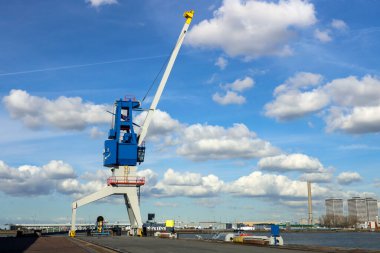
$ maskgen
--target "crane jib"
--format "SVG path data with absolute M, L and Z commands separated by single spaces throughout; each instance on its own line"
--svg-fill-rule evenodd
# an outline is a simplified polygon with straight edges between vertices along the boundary
M 144 161 L 145 151 L 144 141 L 155 111 L 176 59 L 194 14 L 194 11 L 189 11 L 184 13 L 186 20 L 174 48 L 173 49 L 158 87 L 150 107 L 147 113 L 145 120 L 141 126 L 139 134 L 137 135 L 134 130 L 133 115 L 132 111 L 142 111 L 141 103 L 133 98 L 129 98 L 117 100 L 115 103 L 113 122 L 113 126 L 109 131 L 108 138 L 105 142 L 103 156 L 103 165 L 107 167 L 130 166 L 135 166 Z

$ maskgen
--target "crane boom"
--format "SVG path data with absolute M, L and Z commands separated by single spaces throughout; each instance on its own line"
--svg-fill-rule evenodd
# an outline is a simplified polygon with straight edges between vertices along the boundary
M 138 146 L 141 146 L 145 138 L 155 110 L 162 94 L 171 71 L 179 51 L 184 40 L 184 38 L 191 22 L 194 14 L 193 10 L 183 13 L 186 20 L 178 39 L 176 44 L 173 50 L 162 78 L 147 114 L 146 118 L 141 128 L 140 133 L 138 137 Z

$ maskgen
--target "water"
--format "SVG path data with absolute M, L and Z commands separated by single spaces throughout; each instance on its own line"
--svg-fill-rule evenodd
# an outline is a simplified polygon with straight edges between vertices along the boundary
M 312 245 L 323 246 L 338 247 L 347 248 L 372 249 L 380 250 L 380 233 L 374 232 L 298 232 L 296 233 L 281 233 L 281 237 L 282 236 L 286 245 L 294 244 L 311 246 Z M 204 239 L 211 239 L 215 234 L 179 234 L 178 238 L 183 239 L 197 239 L 198 236 L 200 236 Z M 269 236 L 271 234 L 263 232 L 264 233 L 254 233 L 254 235 L 264 235 Z
M 308 233 L 301 233 L 283 233 L 281 234 L 286 244 L 314 245 L 323 246 L 340 247 L 349 248 L 372 249 L 380 250 L 380 233 L 370 232 L 330 232 L 320 233 L 316 232 Z

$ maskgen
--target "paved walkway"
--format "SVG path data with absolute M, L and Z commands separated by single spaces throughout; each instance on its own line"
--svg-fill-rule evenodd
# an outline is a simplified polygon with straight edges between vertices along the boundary
M 161 239 L 150 237 L 141 238 L 137 237 L 120 236 L 110 237 L 78 237 L 74 239 L 66 236 L 51 236 L 53 237 L 26 238 L 4 237 L 0 239 L 0 253 L 88 253 L 113 253 L 117 252 L 128 253 L 199 253 L 213 252 L 232 253 L 301 253 L 309 252 L 338 253 L 356 253 L 379 252 L 379 251 L 373 251 L 353 249 L 344 249 L 321 247 L 292 246 L 287 248 L 259 247 L 257 246 L 196 240 L 187 240 L 181 239 L 177 240 L 165 239 Z
M 265 247 L 261 247 L 249 245 L 245 245 L 230 243 L 224 243 L 195 240 L 184 240 L 162 239 L 150 237 L 141 238 L 135 237 L 120 236 L 118 237 L 80 237 L 79 239 L 88 241 L 93 243 L 107 246 L 119 250 L 120 252 L 137 253 L 195 253 L 193 252 L 200 253 L 212 252 L 219 253 L 273 253 L 301 253 L 310 252 L 309 250 L 305 251 L 304 250 L 284 249 Z
M 53 237 L 26 237 L 22 238 L 10 237 L 6 237 L 0 238 L 0 253 L 107 253 L 116 252 L 98 246 L 81 241 L 70 238 L 66 236 L 55 236 Z

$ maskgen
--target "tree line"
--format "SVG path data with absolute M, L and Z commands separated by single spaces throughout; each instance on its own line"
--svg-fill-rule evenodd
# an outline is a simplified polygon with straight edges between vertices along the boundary
M 320 218 L 320 224 L 325 227 L 332 228 L 345 228 L 354 227 L 357 225 L 358 221 L 357 217 L 355 216 L 346 216 L 322 215 Z

